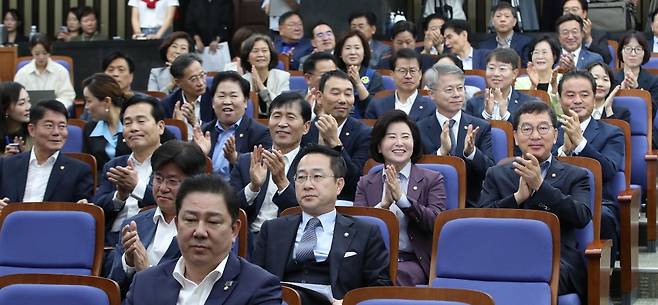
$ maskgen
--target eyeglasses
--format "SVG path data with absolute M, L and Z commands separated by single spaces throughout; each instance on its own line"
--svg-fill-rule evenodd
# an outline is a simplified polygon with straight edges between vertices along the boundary
M 641 47 L 634 47 L 626 46 L 622 49 L 624 53 L 631 54 L 631 52 L 635 54 L 642 54 L 644 53 L 644 49 Z
M 581 32 L 581 30 L 579 29 L 574 29 L 570 30 L 563 30 L 559 31 L 559 35 L 561 36 L 565 36 L 566 37 L 570 35 L 570 34 L 574 36 L 578 36 Z
M 538 55 L 545 56 L 553 53 L 551 51 L 543 50 L 534 50 L 536 51 L 532 51 L 531 55 L 535 56 Z
M 333 37 L 334 35 L 332 31 L 325 31 L 327 32 L 322 32 L 315 34 L 316 37 L 320 39 L 329 38 L 329 37 Z
M 182 183 L 182 181 L 178 179 L 170 178 L 166 178 L 158 175 L 154 175 L 153 178 L 153 183 L 156 184 L 161 185 L 163 184 L 171 188 L 175 188 L 179 187 Z
M 578 15 L 579 12 L 580 14 L 581 9 L 577 7 L 570 7 L 572 8 L 567 7 L 563 9 L 563 14 L 569 14 Z
M 188 78 L 189 81 L 195 83 L 202 81 L 205 81 L 207 73 L 204 71 L 197 75 L 191 76 L 193 77 Z
M 407 69 L 397 68 L 399 69 L 395 69 L 395 72 L 402 76 L 404 76 L 408 74 L 412 77 L 414 77 L 418 72 L 419 74 L 419 70 L 415 69 Z
M 326 176 L 318 174 L 313 175 L 309 176 L 303 175 L 298 175 L 294 177 L 294 180 L 296 184 L 303 184 L 308 180 L 310 180 L 312 184 L 320 183 L 321 182 L 325 179 L 331 177 L 336 177 L 334 176 Z
M 553 127 L 552 125 L 546 123 L 542 123 L 537 126 L 536 128 L 530 124 L 526 123 L 523 123 L 518 129 L 522 135 L 526 136 L 530 136 L 534 131 L 535 129 L 540 135 L 544 135 L 548 134 Z

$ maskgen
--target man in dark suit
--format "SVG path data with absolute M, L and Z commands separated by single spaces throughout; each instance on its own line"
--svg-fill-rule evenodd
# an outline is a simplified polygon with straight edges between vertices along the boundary
M 487 67 L 485 74 L 487 85 L 483 95 L 472 97 L 467 103 L 465 111 L 470 115 L 487 120 L 509 120 L 518 107 L 524 103 L 537 99 L 514 90 L 514 83 L 519 71 L 521 61 L 519 55 L 513 50 L 509 48 L 497 48 L 486 56 Z
M 302 148 L 310 143 L 315 143 L 325 145 L 340 152 L 347 165 L 346 186 L 339 195 L 339 199 L 353 201 L 356 190 L 356 186 L 361 175 L 363 167 L 368 158 L 368 150 L 371 128 L 350 116 L 354 103 L 354 85 L 347 74 L 339 70 L 323 73 L 320 81 L 317 102 L 317 106 L 321 107 L 323 114 L 318 116 L 312 123 L 309 131 L 302 139 Z
M 546 103 L 533 102 L 522 105 L 514 115 L 513 123 L 515 132 L 515 140 L 524 157 L 516 157 L 514 161 L 492 167 L 488 172 L 484 181 L 478 207 L 487 208 L 507 208 L 544 210 L 554 214 L 560 219 L 561 243 L 560 273 L 558 295 L 577 292 L 584 303 L 587 295 L 586 280 L 587 271 L 582 256 L 577 249 L 576 229 L 585 227 L 591 220 L 591 212 L 587 203 L 590 198 L 588 176 L 585 170 L 556 160 L 551 154 L 558 133 L 556 126 L 557 122 L 554 112 Z
M 310 127 L 310 106 L 299 93 L 285 92 L 273 99 L 270 109 L 269 127 L 273 140 L 273 147 L 253 146 L 253 152 L 241 155 L 231 174 L 231 184 L 235 190 L 240 190 L 237 194 L 240 206 L 247 214 L 250 232 L 258 233 L 263 222 L 277 217 L 284 209 L 298 205 L 295 196 L 294 174 L 301 155 L 299 151 L 302 137 L 307 133 Z
M 85 201 L 91 197 L 93 187 L 91 170 L 87 164 L 65 156 L 61 150 L 68 136 L 67 125 L 68 112 L 62 103 L 56 100 L 47 100 L 34 105 L 30 110 L 30 121 L 28 125 L 28 132 L 34 143 L 32 150 L 9 157 L 0 158 L 0 212 L 9 202 L 72 202 Z
M 215 77 L 212 92 L 216 93 L 212 101 L 212 105 L 216 118 L 202 127 L 195 127 L 193 134 L 194 142 L 211 158 L 213 166 L 213 172 L 219 174 L 228 180 L 232 166 L 237 163 L 239 154 L 250 152 L 254 146 L 261 145 L 268 148 L 271 144 L 271 139 L 267 128 L 249 117 L 245 114 L 248 100 L 250 87 L 249 82 L 241 77 L 236 71 L 219 72 Z
M 486 62 L 485 59 L 489 51 L 484 49 L 474 49 L 469 41 L 470 29 L 470 25 L 464 20 L 450 20 L 441 26 L 441 33 L 444 37 L 445 41 L 445 48 L 449 49 L 449 52 L 456 55 L 462 62 L 464 70 L 484 70 L 486 66 Z
M 301 58 L 313 52 L 313 47 L 310 40 L 304 37 L 304 28 L 303 21 L 300 14 L 295 11 L 290 11 L 281 15 L 278 20 L 279 26 L 279 34 L 274 40 L 274 46 L 277 52 L 278 53 L 290 55 L 290 70 L 298 70 L 299 68 Z
M 388 276 L 389 256 L 378 228 L 371 224 L 337 213 L 335 207 L 337 195 L 345 185 L 344 177 L 346 170 L 345 163 L 338 152 L 322 145 L 313 145 L 306 148 L 297 168 L 295 179 L 297 199 L 302 209 L 302 213 L 273 219 L 265 222 L 257 239 L 252 261 L 278 277 L 283 281 L 301 286 L 305 283 L 323 285 L 332 292 L 325 295 L 332 303 L 334 299 L 341 300 L 348 291 L 362 287 L 392 285 Z M 304 304 L 332 304 L 325 299 L 315 300 L 301 288 Z
M 658 8 L 655 9 L 655 10 L 651 12 L 649 16 L 649 20 L 651 27 L 651 32 L 646 33 L 645 32 L 647 41 L 648 41 L 650 50 L 654 53 L 658 52 L 658 18 L 655 17 L 658 13 Z
M 184 121 L 188 126 L 188 140 L 192 140 L 192 129 L 194 126 L 209 122 L 215 119 L 215 112 L 212 111 L 213 96 L 214 92 L 209 91 L 206 81 L 206 73 L 202 66 L 202 61 L 198 54 L 190 53 L 179 55 L 171 64 L 170 71 L 175 83 L 178 88 L 162 100 L 162 104 L 164 108 L 166 117 L 178 119 Z
M 153 153 L 160 145 L 160 137 L 164 131 L 164 114 L 158 100 L 150 96 L 136 95 L 123 102 L 121 115 L 124 126 L 123 136 L 128 146 L 133 152 L 129 155 L 119 156 L 111 160 L 104 166 L 101 183 L 92 201 L 104 210 L 106 228 L 105 241 L 105 246 L 115 246 L 119 239 L 119 234 L 121 226 L 126 219 L 137 214 L 140 208 L 155 204 L 151 187 L 151 157 Z
M 589 51 L 587 48 L 583 47 L 583 36 L 585 32 L 585 24 L 582 18 L 578 16 L 570 14 L 566 14 L 559 17 L 556 21 L 556 26 L 559 42 L 562 48 L 560 57 L 559 66 L 566 70 L 584 69 L 590 64 L 594 62 L 605 62 L 600 54 Z
M 519 33 L 515 33 L 514 29 L 517 24 L 517 12 L 516 8 L 512 7 L 509 2 L 501 1 L 491 9 L 492 24 L 496 34 L 479 43 L 478 47 L 481 49 L 487 49 L 492 50 L 499 47 L 506 48 L 513 48 L 521 57 L 523 66 L 527 65 L 528 57 L 528 52 L 527 47 L 532 42 L 532 38 Z
M 588 16 L 588 0 L 563 0 L 562 3 L 563 14 L 572 14 L 581 17 L 583 21 L 583 46 L 592 52 L 599 54 L 603 59 L 604 63 L 609 63 L 612 58 L 608 45 L 608 39 L 610 39 L 608 32 L 592 28 L 592 24 Z
M 259 267 L 231 253 L 232 243 L 237 237 L 241 224 L 239 217 L 239 205 L 229 185 L 216 175 L 199 175 L 184 180 L 178 191 L 175 202 L 177 215 L 176 220 L 177 234 L 176 239 L 183 257 L 173 260 L 136 273 L 124 303 L 128 305 L 134 304 L 155 305 L 194 304 L 253 305 L 280 305 L 282 301 L 280 283 L 276 277 Z
M 206 157 L 197 145 L 179 141 L 169 141 L 160 146 L 153 154 L 151 164 L 154 175 L 153 184 L 153 196 L 156 200 L 156 207 L 140 213 L 126 220 L 122 225 L 121 239 L 110 254 L 112 266 L 107 277 L 118 283 L 123 295 L 127 292 L 135 272 L 139 272 L 153 265 L 159 264 L 180 257 L 180 251 L 174 238 L 176 234 L 175 212 L 175 201 L 180 185 L 185 178 L 204 173 L 206 166 Z
M 422 54 L 424 47 L 416 47 L 416 45 L 418 34 L 417 28 L 413 22 L 403 20 L 395 23 L 392 29 L 392 39 L 393 47 L 391 53 L 382 57 L 377 67 L 379 69 L 389 69 L 394 70 L 394 56 L 400 49 L 411 49 L 422 55 L 419 58 L 420 66 L 423 72 L 429 69 L 437 61 L 429 54 Z
M 563 76 L 558 87 L 561 107 L 569 115 L 561 115 L 558 119 L 562 126 L 559 133 L 554 153 L 559 156 L 573 155 L 592 158 L 599 162 L 602 170 L 603 188 L 603 197 L 601 219 L 601 238 L 613 240 L 613 252 L 615 255 L 619 240 L 619 210 L 615 203 L 617 195 L 613 186 L 613 178 L 623 167 L 625 151 L 624 145 L 625 141 L 622 131 L 617 127 L 595 119 L 591 116 L 594 108 L 594 95 L 595 81 L 589 72 L 581 71 L 570 71 Z M 615 258 L 613 255 L 612 261 L 613 265 Z
M 393 78 L 397 89 L 391 95 L 372 101 L 366 110 L 365 117 L 368 119 L 377 119 L 390 110 L 398 109 L 404 111 L 412 121 L 416 122 L 435 113 L 435 107 L 429 98 L 420 95 L 419 88 L 422 75 L 421 68 L 420 55 L 411 49 L 405 48 L 397 51 L 392 59 L 394 66 L 394 73 Z
M 465 97 L 463 72 L 459 67 L 452 65 L 435 65 L 434 70 L 436 74 L 435 82 L 431 85 L 432 97 L 437 109 L 435 116 L 424 118 L 418 125 L 425 154 L 437 155 L 453 155 L 461 158 L 466 162 L 467 192 L 467 205 L 472 207 L 476 204 L 479 196 L 482 181 L 485 176 L 487 169 L 493 165 L 492 150 L 491 127 L 487 122 L 463 112 L 462 107 Z
M 336 60 L 332 54 L 324 52 L 316 52 L 308 56 L 304 63 L 303 67 L 304 79 L 307 85 L 307 92 L 304 92 L 306 101 L 311 105 L 311 120 L 314 120 L 319 113 L 320 115 L 322 110 L 320 107 L 316 107 L 317 93 L 319 86 L 319 82 L 321 77 L 325 72 L 332 71 L 337 69 Z

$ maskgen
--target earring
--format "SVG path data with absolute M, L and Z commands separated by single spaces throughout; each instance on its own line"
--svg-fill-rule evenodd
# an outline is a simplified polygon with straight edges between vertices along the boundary
M 109 108 L 107 108 L 106 107 L 105 112 L 109 112 Z

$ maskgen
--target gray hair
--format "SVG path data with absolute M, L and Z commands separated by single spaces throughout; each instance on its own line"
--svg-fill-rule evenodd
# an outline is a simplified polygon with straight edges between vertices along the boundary
M 436 88 L 436 83 L 440 77 L 448 75 L 456 75 L 462 80 L 464 80 L 464 72 L 460 68 L 455 65 L 444 64 L 440 64 L 436 63 L 428 72 L 433 71 L 430 73 L 426 73 L 425 76 L 427 77 L 426 84 L 428 87 L 433 89 Z
M 201 65 L 203 62 L 200 56 L 194 53 L 185 53 L 187 54 L 182 54 L 177 57 L 172 63 L 170 67 L 170 72 L 172 76 L 176 79 L 181 79 L 184 75 L 184 70 L 195 62 L 199 62 Z

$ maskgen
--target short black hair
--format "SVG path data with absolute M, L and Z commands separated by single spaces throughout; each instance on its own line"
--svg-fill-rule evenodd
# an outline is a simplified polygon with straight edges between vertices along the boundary
M 496 5 L 491 8 L 491 15 L 495 15 L 496 12 L 504 10 L 510 10 L 512 14 L 513 18 L 517 18 L 516 14 L 517 12 L 516 8 L 512 6 L 509 2 L 503 1 L 499 1 Z
M 77 17 L 80 23 L 81 21 L 82 23 L 82 18 L 87 16 L 89 15 L 93 15 L 97 20 L 97 24 L 96 29 L 98 32 L 101 24 L 99 16 L 95 9 L 89 6 L 83 6 L 78 9 Z
M 244 96 L 245 100 L 248 100 L 250 96 L 250 82 L 244 79 L 241 75 L 235 71 L 222 71 L 224 72 L 219 72 L 214 76 L 213 81 L 211 88 L 211 93 L 213 97 L 216 92 L 218 86 L 221 82 L 230 81 L 238 83 L 242 92 Z
M 45 115 L 46 111 L 52 111 L 64 115 L 68 121 L 68 112 L 65 106 L 60 102 L 56 100 L 46 100 L 37 103 L 31 107 L 30 112 L 30 119 L 28 123 L 35 124 L 42 119 Z
M 583 31 L 584 27 L 584 23 L 583 19 L 579 16 L 571 14 L 565 14 L 558 17 L 555 23 L 555 28 L 557 32 L 558 30 L 560 25 L 566 22 L 570 21 L 574 21 L 578 22 L 581 31 Z
M 444 34 L 445 30 L 448 29 L 452 29 L 455 33 L 460 34 L 465 31 L 467 35 L 470 42 L 470 38 L 471 28 L 468 22 L 464 20 L 449 20 L 442 26 L 441 30 L 441 34 Z
M 330 60 L 331 61 L 337 66 L 336 62 L 336 58 L 331 54 L 326 52 L 315 52 L 310 55 L 304 62 L 302 67 L 303 73 L 312 73 L 316 71 L 316 63 L 320 61 L 326 60 Z
M 262 41 L 266 43 L 270 51 L 270 60 L 268 68 L 271 70 L 277 67 L 278 63 L 278 54 L 274 47 L 273 42 L 270 37 L 262 34 L 254 34 L 245 40 L 242 45 L 240 52 L 240 62 L 242 67 L 244 71 L 252 72 L 251 69 L 252 65 L 249 61 L 249 54 L 257 41 Z
M 347 169 L 345 161 L 340 153 L 332 148 L 324 145 L 314 144 L 316 143 L 309 143 L 303 150 L 301 154 L 300 160 L 305 156 L 311 154 L 320 154 L 326 156 L 330 159 L 330 166 L 335 178 L 336 179 L 345 177 Z
M 280 16 L 278 21 L 278 25 L 283 25 L 284 22 L 291 17 L 297 15 L 302 21 L 303 24 L 303 19 L 299 12 L 295 11 L 288 11 Z
M 436 19 L 440 19 L 444 21 L 444 23 L 447 22 L 447 18 L 443 15 L 439 13 L 434 13 L 425 17 L 422 22 L 423 31 L 427 31 L 429 26 L 429 24 L 432 20 Z
M 611 93 L 615 83 L 616 83 L 613 70 L 606 64 L 602 62 L 593 62 L 587 65 L 585 69 L 585 70 L 590 72 L 591 74 L 591 71 L 594 67 L 599 66 L 602 68 L 608 77 L 611 84 L 611 86 L 608 91 L 606 95 L 606 100 L 610 93 Z M 596 90 L 596 87 L 593 88 Z
M 568 80 L 570 79 L 583 78 L 589 80 L 592 86 L 592 92 L 595 93 L 596 89 L 596 82 L 589 70 L 572 70 L 563 74 L 563 75 L 558 84 L 558 94 L 561 96 L 563 88 L 563 83 Z
M 12 16 L 16 21 L 16 26 L 19 30 L 22 25 L 23 19 L 21 13 L 16 9 L 11 8 L 13 9 L 8 9 L 4 12 L 2 16 L 4 21 L 4 17 L 8 14 Z
M 112 62 L 117 59 L 123 59 L 127 62 L 129 70 L 130 73 L 133 74 L 135 70 L 135 66 L 134 62 L 132 58 L 119 51 L 115 51 L 103 59 L 102 66 L 102 70 L 105 71 Z
M 43 46 L 46 51 L 46 52 L 50 54 L 52 49 L 51 44 L 51 42 L 47 35 L 43 33 L 39 33 L 31 38 L 28 45 L 30 50 L 31 50 L 35 47 L 40 44 Z
M 510 48 L 496 48 L 489 53 L 486 58 L 486 63 L 489 63 L 492 59 L 504 63 L 512 65 L 513 69 L 518 69 L 521 64 L 521 59 L 518 53 L 514 49 Z
M 543 102 L 535 101 L 530 101 L 522 104 L 512 115 L 512 121 L 513 129 L 517 130 L 519 122 L 521 115 L 526 114 L 538 114 L 545 113 L 549 114 L 553 127 L 556 128 L 558 123 L 554 110 L 547 104 Z
M 458 58 L 455 54 L 449 53 L 443 53 L 436 58 L 436 62 L 437 62 L 443 58 L 447 58 L 451 60 L 454 64 L 462 70 L 463 70 L 463 64 L 462 60 Z
M 577 0 L 580 4 L 583 11 L 588 11 L 588 0 Z M 561 7 L 563 10 L 565 3 L 571 0 L 562 0 Z
M 644 51 L 643 59 L 641 64 L 646 64 L 649 60 L 651 58 L 652 52 L 649 46 L 649 44 L 644 35 L 644 34 L 634 30 L 624 34 L 619 41 L 619 47 L 617 51 L 617 55 L 620 62 L 624 63 L 622 54 L 624 46 L 629 43 L 631 39 L 635 38 Z
M 193 42 L 190 36 L 186 32 L 180 31 L 176 31 L 165 37 L 165 38 L 159 48 L 159 54 L 162 61 L 166 63 L 167 61 L 167 52 L 169 48 L 175 41 L 179 39 L 183 39 L 187 41 L 188 45 L 188 51 L 191 51 L 194 46 Z
M 304 122 L 308 122 L 311 120 L 312 112 L 310 105 L 301 94 L 293 91 L 286 91 L 275 97 L 271 103 L 269 109 L 268 118 L 272 115 L 273 110 L 281 108 L 288 105 L 292 105 L 297 104 L 300 110 L 300 114 Z
M 333 71 L 329 71 L 323 74 L 320 79 L 319 84 L 319 88 L 317 89 L 321 92 L 323 92 L 327 81 L 331 78 L 333 77 L 347 80 L 351 83 L 354 88 L 355 86 L 353 80 L 350 78 L 348 74 L 341 70 L 335 70 Z
M 152 106 L 151 114 L 155 121 L 158 122 L 164 120 L 165 118 L 164 110 L 163 110 L 161 102 L 156 98 L 154 97 L 142 94 L 135 94 L 126 100 L 123 104 L 121 108 L 120 116 L 122 123 L 126 109 L 131 106 L 142 103 L 148 104 Z
M 315 28 L 321 25 L 325 25 L 329 27 L 332 31 L 333 33 L 333 29 L 331 25 L 325 21 L 323 20 L 319 20 L 311 26 L 311 38 L 314 38 L 314 36 L 313 32 Z
M 421 58 L 420 56 L 417 52 L 412 49 L 407 48 L 403 48 L 395 52 L 391 58 L 390 62 L 391 64 L 391 70 L 394 70 L 397 64 L 397 60 L 399 59 L 403 59 L 416 60 L 418 64 L 418 67 L 421 68 L 422 67 L 421 62 Z
M 186 178 L 181 185 L 178 191 L 175 202 L 177 215 L 181 211 L 184 199 L 190 194 L 195 192 L 204 193 L 208 193 L 218 195 L 223 198 L 227 209 L 231 218 L 231 223 L 234 224 L 239 218 L 239 203 L 234 191 L 231 186 L 218 175 L 210 175 L 202 174 Z
M 176 166 L 182 171 L 185 176 L 192 176 L 205 173 L 207 157 L 200 148 L 194 144 L 177 140 L 169 140 L 158 147 L 153 153 L 151 159 L 151 165 L 153 174 L 168 164 L 172 164 Z
M 195 62 L 202 64 L 203 62 L 200 56 L 194 53 L 185 53 L 187 54 L 182 54 L 177 57 L 171 64 L 170 68 L 170 72 L 173 78 L 177 79 L 181 79 L 184 75 L 184 71 L 191 65 Z
M 649 21 L 652 22 L 653 22 L 655 18 L 658 13 L 658 7 L 652 11 L 649 16 Z
M 366 18 L 369 25 L 372 26 L 376 26 L 377 22 L 377 17 L 373 12 L 369 11 L 355 11 L 350 14 L 348 18 L 348 23 L 350 23 L 355 19 L 359 18 L 364 17 Z
M 528 52 L 528 57 L 529 61 L 532 61 L 533 53 L 536 46 L 538 44 L 541 42 L 545 42 L 549 44 L 554 60 L 553 65 L 557 64 L 559 62 L 561 50 L 558 42 L 551 36 L 547 35 L 542 35 L 544 36 L 539 37 L 531 42 L 527 48 Z
M 361 64 L 362 67 L 366 67 L 369 65 L 371 54 L 371 50 L 368 42 L 363 33 L 357 30 L 349 30 L 343 37 L 337 41 L 336 46 L 334 52 L 336 54 L 337 66 L 341 69 L 346 71 L 346 65 L 341 56 L 342 50 L 347 39 L 354 37 L 358 37 L 362 44 L 363 50 L 364 51 L 363 60 Z
M 416 27 L 414 23 L 409 21 L 402 20 L 395 23 L 392 30 L 391 39 L 393 39 L 399 34 L 405 32 L 410 32 L 414 38 L 415 40 L 417 37 L 417 32 Z
M 415 123 L 409 119 L 406 113 L 400 110 L 392 110 L 387 112 L 377 120 L 372 130 L 369 151 L 371 158 L 380 163 L 384 163 L 385 161 L 381 152 L 379 152 L 379 146 L 382 140 L 385 138 L 388 127 L 393 123 L 401 122 L 409 126 L 413 140 L 413 151 L 411 157 L 411 162 L 415 163 L 423 156 L 423 149 L 419 130 Z

